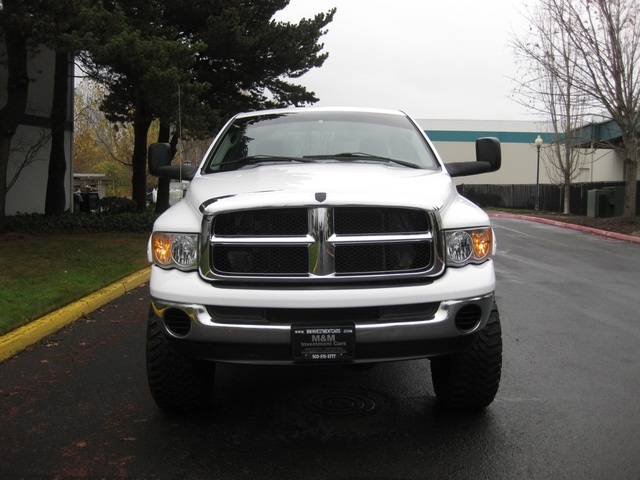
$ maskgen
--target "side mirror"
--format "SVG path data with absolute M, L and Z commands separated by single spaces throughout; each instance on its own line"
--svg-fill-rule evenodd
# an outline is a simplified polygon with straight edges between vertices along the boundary
M 149 146 L 148 153 L 148 166 L 150 174 L 162 178 L 172 179 L 193 180 L 198 167 L 177 165 L 171 165 L 172 158 L 171 147 L 169 143 L 154 143 Z
M 497 171 L 501 166 L 501 149 L 499 139 L 491 137 L 476 139 L 476 162 L 455 162 L 446 164 L 447 170 L 452 177 L 466 176 Z

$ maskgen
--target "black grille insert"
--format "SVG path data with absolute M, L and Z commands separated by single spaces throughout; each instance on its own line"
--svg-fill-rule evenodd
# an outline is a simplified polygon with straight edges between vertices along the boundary
M 296 246 L 263 245 L 256 246 L 234 245 L 214 245 L 212 257 L 216 272 L 226 275 L 241 275 L 245 274 L 256 275 L 302 275 L 308 273 L 308 248 L 304 246 Z
M 336 249 L 336 274 L 389 273 L 414 271 L 427 268 L 431 260 L 429 244 L 425 243 L 396 243 L 392 244 L 372 244 L 338 245 Z
M 217 216 L 213 228 L 213 234 L 217 236 L 245 236 L 249 237 L 266 236 L 294 236 L 308 234 L 308 210 L 304 208 L 288 208 L 286 209 L 259 209 L 224 213 Z
M 426 212 L 420 210 L 397 208 L 345 207 L 335 208 L 335 234 L 342 235 L 391 234 L 424 233 L 430 230 L 429 220 Z
M 374 307 L 350 308 L 302 309 L 261 308 L 212 306 L 206 308 L 215 322 L 230 324 L 271 324 L 278 325 L 301 324 L 334 324 L 344 322 L 366 322 L 389 323 L 420 321 L 432 318 L 438 308 L 439 303 L 425 303 L 421 304 L 398 305 Z

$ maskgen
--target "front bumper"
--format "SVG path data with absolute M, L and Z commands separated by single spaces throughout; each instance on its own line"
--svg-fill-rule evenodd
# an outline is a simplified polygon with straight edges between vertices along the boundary
M 471 265 L 458 269 L 449 268 L 442 277 L 430 284 L 376 288 L 304 289 L 269 289 L 217 288 L 203 281 L 195 274 L 153 267 L 150 283 L 153 311 L 162 319 L 167 337 L 176 346 L 192 357 L 216 361 L 265 364 L 293 364 L 291 333 L 292 323 L 223 323 L 212 317 L 207 306 L 271 309 L 321 310 L 329 307 L 333 310 L 378 306 L 410 305 L 431 303 L 435 305 L 434 311 L 421 318 L 396 318 L 392 321 L 355 321 L 355 363 L 364 363 L 429 357 L 456 352 L 465 349 L 487 322 L 492 306 L 495 278 L 492 262 L 487 262 L 481 265 Z M 177 333 L 168 327 L 164 319 L 167 312 L 182 312 L 190 324 L 184 333 Z M 461 329 L 456 324 L 456 318 L 463 309 L 469 306 L 478 310 L 478 321 L 470 328 Z M 327 325 L 331 325 L 332 318 L 326 318 Z

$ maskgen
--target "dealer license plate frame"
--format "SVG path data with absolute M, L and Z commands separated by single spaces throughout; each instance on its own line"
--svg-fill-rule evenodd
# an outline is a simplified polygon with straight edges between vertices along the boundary
M 319 363 L 332 362 L 346 362 L 353 361 L 355 357 L 355 324 L 341 324 L 339 325 L 292 325 L 291 330 L 291 337 L 293 360 L 299 362 Z

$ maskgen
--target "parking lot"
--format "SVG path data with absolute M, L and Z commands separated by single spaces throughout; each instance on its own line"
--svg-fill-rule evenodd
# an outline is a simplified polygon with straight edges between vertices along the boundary
M 145 370 L 145 323 L 149 300 L 145 286 L 135 290 L 0 365 L 0 396 L 3 405 L 0 426 L 0 470 L 4 478 L 176 478 L 257 479 L 584 478 L 638 478 L 640 474 L 640 377 L 640 324 L 638 316 L 640 246 L 581 232 L 519 220 L 500 218 L 493 221 L 498 242 L 496 295 L 502 319 L 504 350 L 502 383 L 494 404 L 480 414 L 449 413 L 438 408 L 431 385 L 428 360 L 381 364 L 363 372 L 338 366 L 286 367 L 219 365 L 216 376 L 214 410 L 203 414 L 169 417 L 158 412 L 148 392 Z

